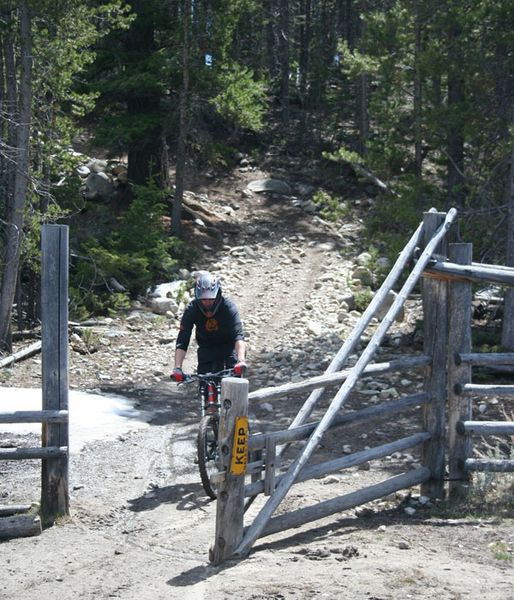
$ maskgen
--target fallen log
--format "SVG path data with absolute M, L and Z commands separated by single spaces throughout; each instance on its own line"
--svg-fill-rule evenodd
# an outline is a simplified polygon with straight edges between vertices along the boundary
M 26 513 L 30 511 L 33 505 L 0 505 L 0 517 L 4 517 L 16 515 L 22 513 Z
M 12 333 L 12 337 L 13 341 L 20 341 L 30 339 L 40 339 L 41 335 L 41 328 L 36 328 L 38 329 L 29 330 L 15 331 Z
M 0 518 L 0 539 L 8 539 L 20 537 L 26 537 L 40 535 L 42 532 L 41 520 L 39 516 L 40 515 L 24 514 Z
M 10 356 L 0 360 L 0 368 L 5 367 L 15 362 L 29 357 L 41 351 L 41 341 L 39 341 L 15 353 Z

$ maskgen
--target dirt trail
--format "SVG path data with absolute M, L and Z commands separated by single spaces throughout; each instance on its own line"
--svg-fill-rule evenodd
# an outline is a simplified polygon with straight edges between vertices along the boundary
M 122 321 L 114 323 L 124 336 L 111 340 L 111 346 L 85 359 L 71 354 L 73 386 L 92 388 L 96 373 L 108 371 L 113 375 L 110 387 L 133 395 L 141 408 L 154 414 L 148 428 L 119 435 L 117 439 L 91 443 L 70 459 L 71 515 L 36 538 L 16 539 L 0 544 L 0 599 L 34 600 L 55 597 L 64 600 L 120 598 L 124 600 L 205 599 L 279 600 L 306 599 L 396 600 L 405 598 L 448 600 L 514 600 L 514 575 L 512 561 L 497 559 L 493 546 L 504 542 L 514 548 L 514 530 L 510 521 L 435 518 L 427 507 L 409 518 L 403 511 L 401 494 L 363 511 L 349 511 L 294 530 L 259 540 L 247 560 L 214 567 L 208 563 L 208 550 L 214 537 L 215 504 L 203 495 L 193 458 L 198 412 L 187 391 L 174 387 L 165 377 L 173 346 L 159 343 L 177 331 L 164 321 L 135 324 Z M 219 253 L 212 252 L 199 267 L 216 264 L 227 277 L 227 291 L 236 299 L 248 325 L 250 354 L 256 370 L 263 354 L 278 345 L 287 346 L 287 361 L 300 360 L 300 369 L 308 360 L 294 345 L 311 347 L 303 318 L 308 303 L 321 302 L 328 290 L 320 286 L 320 275 L 338 266 L 344 272 L 353 248 L 342 258 L 334 230 L 280 200 L 241 199 L 241 181 L 232 181 L 224 187 L 216 185 L 224 200 L 239 204 L 234 218 L 241 229 Z M 291 509 L 348 491 L 396 468 L 394 461 L 364 472 L 357 469 L 295 486 L 283 504 Z M 37 499 L 39 464 L 35 460 L 0 466 L 0 492 L 8 503 Z M 38 385 L 40 366 L 35 359 L 13 367 L 8 385 Z M 289 400 L 270 411 L 254 408 L 261 423 L 270 427 L 294 409 Z M 338 321 L 325 307 L 312 312 L 325 328 L 327 346 L 333 343 Z M 363 438 L 363 431 L 348 432 L 326 443 L 326 453 Z M 145 364 L 146 373 L 137 383 L 124 381 L 125 373 L 140 360 Z M 228 260 L 229 248 L 242 247 L 241 254 Z M 266 363 L 258 379 L 265 383 Z M 254 515 L 263 502 L 256 502 L 251 511 Z M 276 220 L 286 212 L 291 218 Z M 258 224 L 256 231 L 243 229 Z M 322 284 L 334 287 L 333 280 Z

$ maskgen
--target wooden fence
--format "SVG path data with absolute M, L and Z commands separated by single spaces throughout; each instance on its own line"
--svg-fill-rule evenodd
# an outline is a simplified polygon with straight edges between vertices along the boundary
M 217 508 L 216 533 L 209 559 L 215 563 L 246 556 L 258 538 L 289 529 L 382 497 L 398 490 L 420 485 L 422 493 L 433 498 L 443 498 L 445 494 L 445 447 L 449 444 L 450 493 L 454 495 L 466 487 L 470 471 L 488 468 L 495 470 L 512 470 L 512 461 L 487 462 L 472 459 L 471 433 L 514 433 L 514 423 L 487 423 L 471 421 L 470 396 L 488 393 L 514 394 L 514 386 L 478 386 L 471 384 L 471 365 L 483 361 L 514 365 L 514 354 L 488 355 L 471 355 L 471 281 L 496 281 L 504 285 L 514 285 L 514 270 L 472 263 L 470 244 L 448 244 L 448 234 L 457 212 L 439 213 L 433 210 L 425 214 L 424 219 L 400 255 L 391 272 L 324 374 L 304 381 L 245 393 L 247 382 L 235 379 L 223 381 L 222 398 L 239 397 L 237 413 L 229 401 L 221 417 L 234 422 L 238 414 L 248 415 L 248 403 L 309 391 L 310 394 L 287 430 L 250 435 L 247 444 L 248 458 L 246 477 L 231 471 L 231 440 L 222 441 L 222 465 L 216 479 L 221 485 Z M 272 515 L 294 484 L 384 457 L 417 446 L 421 447 L 422 465 L 374 485 L 278 516 Z M 313 465 L 307 463 L 327 431 L 353 423 L 392 416 L 417 406 L 421 412 L 421 431 L 385 444 Z M 371 363 L 381 342 L 416 284 L 421 278 L 424 319 L 424 350 L 421 356 L 406 356 L 384 363 Z M 405 373 L 418 368 L 425 369 L 425 384 L 423 392 L 343 414 L 341 410 L 361 376 L 396 371 Z M 407 265 L 418 254 L 416 262 L 386 315 L 379 324 L 354 366 L 341 370 Z M 315 422 L 307 422 L 326 387 L 340 385 L 322 419 Z M 258 514 L 248 526 L 243 525 L 245 510 L 261 494 L 266 499 Z M 305 444 L 295 459 L 286 467 L 282 462 L 284 451 L 292 442 L 305 440 Z
M 447 397 L 448 401 L 448 444 L 449 494 L 453 497 L 461 496 L 468 492 L 471 473 L 475 471 L 495 471 L 499 472 L 514 471 L 514 459 L 481 459 L 473 458 L 473 435 L 489 436 L 493 435 L 508 436 L 514 435 L 514 421 L 494 422 L 473 420 L 473 400 L 486 397 L 497 396 L 510 398 L 514 396 L 514 385 L 488 385 L 472 383 L 473 375 L 472 370 L 473 366 L 483 366 L 494 367 L 514 364 L 514 353 L 473 353 L 471 340 L 472 302 L 473 297 L 472 282 L 500 283 L 503 285 L 514 286 L 514 269 L 481 264 L 472 262 L 472 244 L 450 244 L 449 261 L 444 262 L 438 261 L 431 266 L 428 275 L 449 282 L 449 295 L 448 370 L 449 376 Z
M 58 517 L 69 514 L 68 469 L 68 298 L 68 227 L 60 225 L 43 225 L 42 230 L 42 289 L 41 293 L 42 329 L 42 411 L 16 411 L 0 413 L 0 423 L 42 423 L 41 447 L 0 449 L 0 460 L 42 459 L 40 516 L 43 527 L 51 525 Z M 41 530 L 41 525 L 34 525 L 35 521 L 29 517 L 12 520 L 11 515 L 24 509 L 27 505 L 12 508 L 2 507 L 3 514 L 8 519 L 0 519 L 0 537 L 13 537 L 23 535 L 33 535 Z
M 300 382 L 248 392 L 248 381 L 230 378 L 223 381 L 221 405 L 220 448 L 220 471 L 214 476 L 218 487 L 215 541 L 210 554 L 211 561 L 218 564 L 230 558 L 246 556 L 256 541 L 261 537 L 319 519 L 419 484 L 423 493 L 436 499 L 445 496 L 445 449 L 448 444 L 449 494 L 465 493 L 471 472 L 480 470 L 513 471 L 513 460 L 476 460 L 472 454 L 472 435 L 513 435 L 513 421 L 498 423 L 472 421 L 472 398 L 491 394 L 514 395 L 514 386 L 485 386 L 472 383 L 472 366 L 514 364 L 514 354 L 477 354 L 471 352 L 471 281 L 484 281 L 514 286 L 514 269 L 473 263 L 470 244 L 448 244 L 448 235 L 457 212 L 452 209 L 447 214 L 430 210 L 401 253 L 383 284 L 323 375 Z M 67 326 L 68 230 L 65 226 L 45 225 L 42 234 L 42 306 L 43 402 L 42 411 L 0 413 L 0 423 L 42 423 L 42 445 L 38 448 L 0 449 L 0 459 L 13 460 L 33 458 L 42 459 L 41 514 L 44 526 L 69 513 L 68 480 L 68 343 Z M 422 465 L 374 485 L 279 516 L 272 515 L 294 484 L 375 460 L 419 445 Z M 388 443 L 313 465 L 307 464 L 327 432 L 354 423 L 389 417 L 414 408 L 421 410 L 421 430 Z M 424 350 L 421 356 L 404 356 L 388 362 L 372 362 L 385 336 L 411 293 L 421 279 L 424 319 Z M 406 373 L 416 369 L 424 369 L 425 386 L 422 392 L 346 413 L 341 410 L 362 376 L 398 371 Z M 248 435 L 248 403 L 304 392 L 310 393 L 287 430 Z M 354 365 L 343 369 L 372 321 L 410 262 L 416 263 Z M 308 421 L 325 389 L 340 386 L 320 421 Z M 260 494 L 267 499 L 252 523 L 244 527 L 244 512 Z M 304 440 L 304 445 L 298 455 L 282 471 L 284 453 L 291 443 Z M 244 449 L 246 472 L 234 468 L 235 455 Z

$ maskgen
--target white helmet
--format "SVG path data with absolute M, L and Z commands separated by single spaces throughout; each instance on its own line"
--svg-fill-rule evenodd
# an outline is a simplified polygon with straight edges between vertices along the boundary
M 221 301 L 221 284 L 219 278 L 208 272 L 204 271 L 199 274 L 196 280 L 195 287 L 195 297 L 198 301 L 206 299 L 211 299 L 215 300 L 215 304 L 206 311 L 212 316 L 217 310 Z M 205 313 L 202 303 L 198 302 L 200 309 Z

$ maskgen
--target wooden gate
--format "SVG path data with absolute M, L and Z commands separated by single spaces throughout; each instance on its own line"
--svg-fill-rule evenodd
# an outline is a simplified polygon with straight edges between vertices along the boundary
M 263 536 L 297 526 L 386 495 L 398 490 L 420 484 L 430 497 L 442 497 L 444 493 L 444 453 L 448 307 L 446 282 L 433 277 L 424 281 L 423 296 L 425 314 L 432 325 L 425 330 L 425 354 L 420 357 L 406 357 L 387 363 L 371 363 L 385 335 L 399 313 L 405 301 L 435 256 L 445 253 L 445 237 L 455 218 L 457 212 L 453 209 L 446 214 L 433 210 L 428 213 L 398 258 L 390 273 L 324 375 L 306 381 L 253 392 L 247 396 L 250 402 L 306 390 L 313 390 L 287 430 L 250 436 L 248 446 L 250 458 L 247 471 L 251 481 L 245 485 L 244 477 L 234 474 L 227 467 L 231 459 L 227 455 L 218 478 L 223 487 L 217 505 L 217 524 L 222 523 L 224 527 L 217 527 L 214 546 L 211 550 L 211 561 L 218 563 L 229 558 L 246 556 L 257 539 Z M 364 489 L 279 516 L 272 516 L 293 484 L 385 456 L 422 444 L 423 466 Z M 313 466 L 306 465 L 325 433 L 330 429 L 360 420 L 392 415 L 414 406 L 421 406 L 423 430 L 390 443 Z M 429 371 L 424 392 L 369 408 L 345 414 L 339 413 L 362 375 L 423 367 Z M 391 306 L 353 367 L 340 371 L 408 263 L 423 247 L 411 272 L 403 284 Z M 325 386 L 342 383 L 320 422 L 307 423 Z M 276 469 L 284 450 L 291 441 L 306 439 L 305 446 L 283 474 L 277 476 Z M 248 528 L 240 526 L 245 508 L 260 492 L 269 498 Z M 223 383 L 222 398 L 236 394 L 233 389 L 246 383 L 231 380 Z M 219 516 L 225 514 L 229 506 L 234 521 Z M 227 454 L 230 446 L 225 443 L 221 455 Z M 234 495 L 240 498 L 234 507 Z
M 69 514 L 68 471 L 68 266 L 68 227 L 61 225 L 43 225 L 42 230 L 42 341 L 42 411 L 16 411 L 0 413 L 0 423 L 42 423 L 42 447 L 0 449 L 0 460 L 42 459 L 40 516 L 43 526 L 51 525 L 57 517 Z M 10 515 L 26 510 L 26 506 L 2 507 L 0 515 L 8 518 L 0 520 L 0 537 L 11 537 L 36 534 L 42 530 L 39 519 L 30 518 L 12 519 Z

